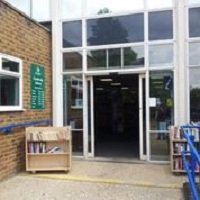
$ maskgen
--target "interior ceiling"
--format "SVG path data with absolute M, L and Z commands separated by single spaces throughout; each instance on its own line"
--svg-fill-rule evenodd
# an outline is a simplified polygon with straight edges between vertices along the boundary
M 113 75 L 99 76 L 95 76 L 94 78 L 94 82 L 96 87 L 110 87 L 108 86 L 113 87 L 137 87 L 138 85 L 138 75 L 136 74 L 133 74 L 129 75 Z M 110 84 L 113 83 L 120 83 L 122 84 L 118 86 L 116 85 L 114 86 Z M 102 81 L 102 79 L 112 79 L 112 81 Z

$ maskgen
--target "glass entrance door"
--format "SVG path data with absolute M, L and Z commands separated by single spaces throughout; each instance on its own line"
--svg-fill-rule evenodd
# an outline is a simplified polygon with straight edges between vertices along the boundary
M 154 71 L 150 72 L 149 80 L 150 92 L 150 98 L 149 109 L 150 113 L 149 118 L 150 122 L 149 133 L 150 161 L 168 161 L 170 153 L 169 134 L 169 126 L 174 125 L 174 95 L 173 72 L 169 70 L 164 70 L 162 71 Z
M 80 156 L 84 155 L 83 154 L 83 85 L 82 76 L 80 75 L 65 75 L 63 79 L 63 122 L 64 126 L 71 126 L 72 130 L 72 147 L 73 155 Z

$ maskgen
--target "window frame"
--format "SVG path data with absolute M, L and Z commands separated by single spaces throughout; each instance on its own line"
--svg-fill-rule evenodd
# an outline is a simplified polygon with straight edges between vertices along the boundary
M 18 78 L 19 82 L 19 92 L 18 90 L 19 98 L 19 104 L 14 106 L 1 106 L 0 104 L 0 112 L 11 111 L 21 111 L 23 110 L 22 99 L 22 81 L 23 74 L 22 71 L 22 60 L 19 58 L 5 54 L 1 54 L 0 52 L 0 75 L 6 75 L 11 76 L 17 78 Z M 2 67 L 2 60 L 3 58 L 19 63 L 19 72 L 14 72 L 6 70 L 5 71 Z
M 141 12 L 143 11 L 139 12 L 127 13 L 123 15 L 122 14 L 116 15 L 109 15 L 111 14 L 104 16 L 97 16 L 93 18 L 94 17 L 86 18 L 85 32 L 86 31 L 85 41 L 87 49 L 88 48 L 96 47 L 111 46 L 117 46 L 132 44 L 144 43 L 145 41 L 145 12 Z M 143 35 L 142 33 L 143 39 L 138 41 L 118 42 L 114 43 L 104 44 L 89 44 L 88 41 L 88 31 L 89 33 L 88 25 L 90 20 L 108 19 L 115 19 L 119 20 L 119 18 L 127 18 L 132 17 L 134 16 L 141 17 L 142 15 L 143 31 Z
M 175 19 L 174 14 L 175 16 L 174 12 L 175 13 L 174 9 L 163 9 L 159 10 L 149 10 L 148 13 L 148 29 L 147 27 L 148 35 L 148 41 L 151 42 L 158 41 L 162 41 L 173 40 L 175 37 L 176 32 L 175 31 Z M 171 26 L 172 30 L 171 32 L 172 36 L 171 38 L 157 38 L 151 39 L 151 32 L 150 34 L 151 27 L 150 29 L 151 25 L 150 15 L 153 13 L 153 14 L 158 13 L 165 13 L 167 12 L 171 12 L 171 17 L 172 21 L 170 22 L 172 22 Z
M 188 24 L 187 30 L 188 28 L 187 33 L 187 37 L 191 40 L 198 40 L 200 37 L 200 35 L 196 36 L 191 36 L 190 33 L 191 29 L 190 24 L 190 16 L 191 18 L 190 14 L 190 10 L 196 9 L 200 9 L 200 4 L 195 4 L 191 6 L 188 6 L 187 11 L 187 26 Z
M 175 43 L 166 41 L 165 43 L 149 43 L 148 48 L 148 63 L 149 61 L 148 65 L 150 70 L 154 69 L 158 69 L 162 70 L 168 67 L 170 68 L 174 68 L 175 66 Z M 156 63 L 152 64 L 151 62 L 151 58 L 150 51 L 151 47 L 155 47 L 158 46 L 156 47 L 161 46 L 171 46 L 172 48 L 172 63 L 158 63 L 154 64 Z
M 62 35 L 62 48 L 65 49 L 73 49 L 82 48 L 83 46 L 83 20 L 81 19 L 77 19 L 79 20 L 75 20 L 63 21 L 61 27 L 61 32 L 62 30 L 61 35 L 62 33 L 61 37 Z M 80 42 L 80 45 L 74 46 L 70 45 L 72 46 L 65 46 L 64 43 L 64 39 L 65 39 L 64 35 L 66 35 L 68 38 L 68 35 L 63 33 L 65 32 L 64 31 L 68 30 L 65 28 L 64 27 L 65 24 L 73 23 L 77 23 L 80 22 L 80 28 L 79 26 L 80 30 L 80 41 L 77 42 Z
M 190 65 L 187 69 L 187 79 L 188 83 L 187 92 L 188 96 L 187 94 L 188 99 L 187 97 L 188 103 L 188 119 L 191 123 L 191 91 L 190 89 L 191 83 L 191 78 L 190 74 L 191 76 L 191 71 L 194 69 L 199 69 L 200 71 L 200 65 Z M 197 121 L 192 121 L 192 122 L 196 122 Z

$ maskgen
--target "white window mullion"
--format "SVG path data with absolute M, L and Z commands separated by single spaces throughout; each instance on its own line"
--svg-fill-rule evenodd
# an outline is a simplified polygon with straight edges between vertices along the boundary
M 33 0 L 29 0 L 29 10 L 30 8 L 29 13 L 31 18 L 33 18 Z

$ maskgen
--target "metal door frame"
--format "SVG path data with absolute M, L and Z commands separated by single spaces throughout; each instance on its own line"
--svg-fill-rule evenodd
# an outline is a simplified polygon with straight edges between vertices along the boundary
M 87 148 L 86 153 L 87 151 L 87 153 L 86 157 L 91 158 L 95 157 L 95 135 L 94 130 L 95 126 L 94 121 L 94 89 L 93 76 L 87 76 L 86 81 L 88 87 L 88 81 L 90 84 L 90 89 L 89 87 L 90 92 L 90 96 L 88 96 L 89 92 L 87 86 L 87 101 L 89 97 L 90 99 L 90 105 L 87 106 L 87 110 L 88 110 L 88 106 L 90 106 L 90 113 L 87 113 L 87 125 L 88 123 L 89 117 L 88 117 L 90 114 L 90 120 L 91 127 L 87 126 L 87 140 L 88 138 L 87 144 L 85 148 Z M 138 80 L 139 84 L 138 85 L 139 89 L 138 93 L 139 103 L 139 159 L 142 160 L 146 160 L 147 158 L 147 157 L 143 150 L 144 149 L 143 138 L 144 132 L 143 128 L 146 123 L 143 118 L 143 108 L 146 109 L 146 104 L 144 107 L 143 102 L 143 79 L 146 79 L 145 74 L 138 74 Z M 91 147 L 89 147 L 89 141 L 90 139 L 91 141 Z M 89 128 L 91 132 L 91 136 L 89 136 Z M 89 152 L 89 148 L 91 149 L 91 152 Z M 145 86 L 144 88 L 146 88 L 146 83 Z
M 138 78 L 139 82 L 139 93 L 138 98 L 139 96 L 139 156 L 140 160 L 146 160 L 147 158 L 146 154 L 144 154 L 144 142 L 143 144 L 144 138 L 144 134 L 146 135 L 146 133 L 144 133 L 144 128 L 143 128 L 146 123 L 146 121 L 144 121 L 143 116 L 143 112 L 144 112 L 143 108 L 146 109 L 146 105 L 143 105 L 143 98 L 146 98 L 143 95 L 143 83 L 143 79 L 147 79 L 145 78 L 145 74 L 140 74 L 138 75 L 139 79 Z M 144 88 L 146 88 L 146 83 L 144 86 L 145 86 Z M 147 152 L 147 147 L 146 150 Z M 147 137 L 146 138 L 147 140 Z
M 95 142 L 94 131 L 94 124 L 95 126 L 94 121 L 94 91 L 93 76 L 88 76 L 86 80 L 87 80 L 87 86 L 88 84 L 89 81 L 90 85 L 90 89 L 89 87 L 90 93 L 90 97 L 88 94 L 89 94 L 88 87 L 87 87 L 87 98 L 90 98 L 90 105 L 87 106 L 87 110 L 89 109 L 88 106 L 90 106 L 90 113 L 88 113 L 87 120 L 88 122 L 89 118 L 88 116 L 90 115 L 90 121 L 91 127 L 88 126 L 88 130 L 87 131 L 88 137 L 87 137 L 88 139 L 87 144 L 88 142 L 87 157 L 94 157 L 95 155 L 95 150 L 94 146 Z M 89 140 L 91 140 L 91 147 L 89 147 Z M 89 135 L 89 130 L 90 128 L 91 136 L 89 136 Z M 91 148 L 91 152 L 89 152 L 89 148 Z

